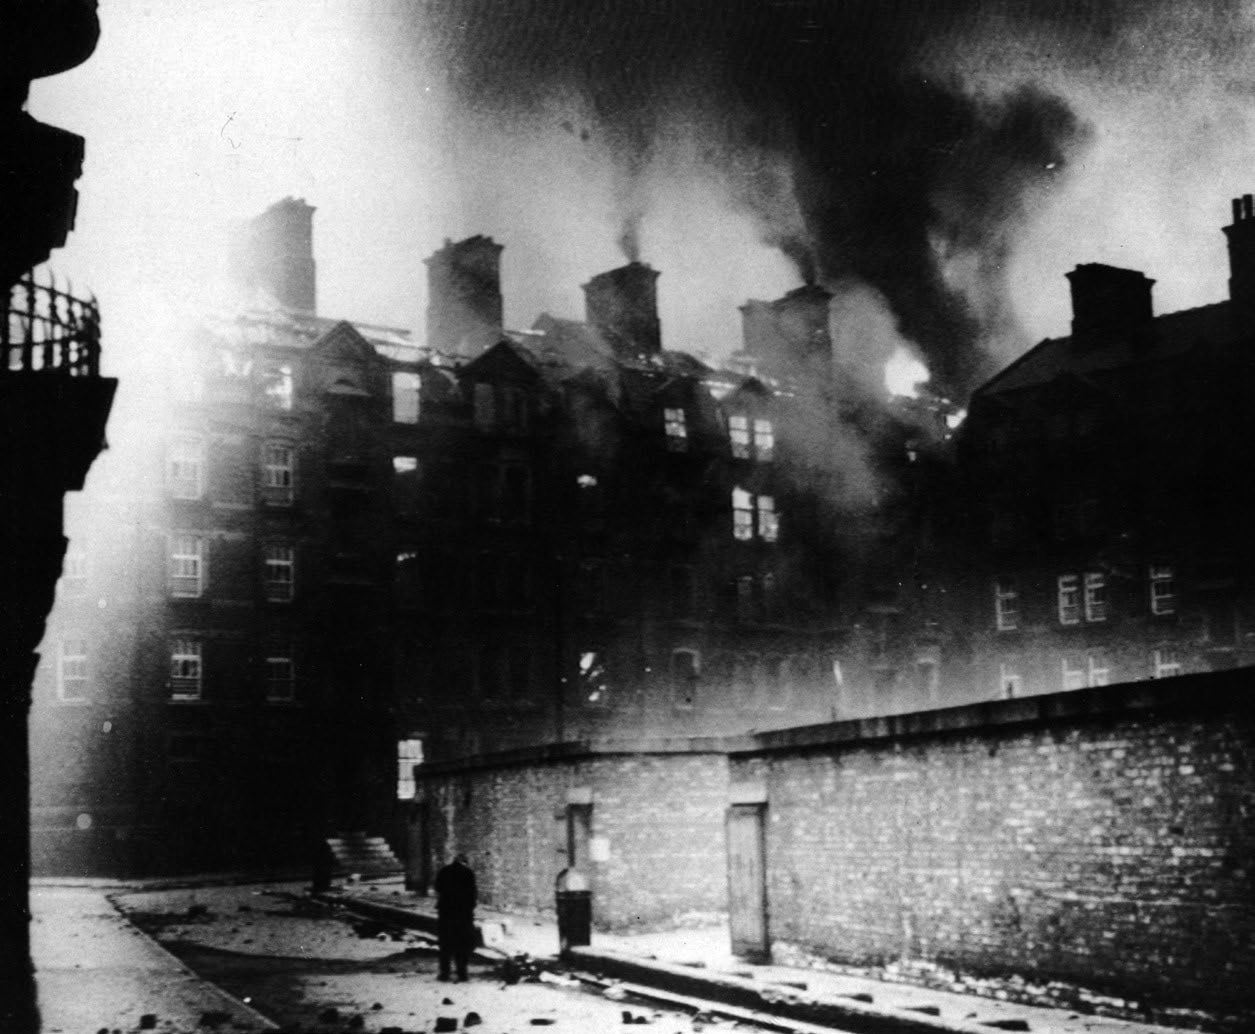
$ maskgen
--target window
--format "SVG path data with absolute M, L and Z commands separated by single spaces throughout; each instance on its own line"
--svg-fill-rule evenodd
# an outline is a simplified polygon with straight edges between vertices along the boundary
M 736 458 L 750 458 L 751 451 L 750 418 L 743 414 L 731 414 L 729 418 L 729 433 L 732 456 Z
M 295 698 L 295 666 L 290 647 L 274 649 L 265 659 L 266 671 L 266 699 L 271 702 L 292 702 Z
M 67 596 L 81 596 L 86 593 L 88 577 L 88 558 L 86 552 L 74 548 L 66 552 L 63 561 L 60 588 L 63 594 Z
M 1175 583 L 1175 569 L 1169 565 L 1152 565 L 1149 569 L 1149 592 L 1151 613 L 1155 615 L 1166 615 L 1175 614 L 1177 610 L 1177 595 Z
M 1090 622 L 1101 622 L 1107 620 L 1108 610 L 1106 576 L 1100 572 L 1086 572 L 1084 579 L 1084 605 L 1085 621 Z
M 1157 679 L 1175 677 L 1183 674 L 1184 670 L 1179 651 L 1171 646 L 1154 649 L 1152 654 L 1153 672 L 1152 677 Z
M 473 385 L 474 424 L 481 430 L 492 430 L 496 424 L 496 397 L 493 385 L 481 382 Z
M 758 534 L 765 542 L 775 542 L 778 538 L 779 529 L 778 516 L 775 509 L 774 497 L 761 495 L 757 497 L 758 519 Z
M 754 447 L 757 457 L 761 461 L 768 461 L 772 459 L 774 452 L 774 430 L 772 422 L 767 419 L 757 418 L 753 420 L 754 440 Z
M 263 568 L 263 587 L 265 599 L 272 602 L 287 602 L 292 600 L 294 591 L 295 550 L 293 546 L 284 544 L 269 544 L 264 547 Z
M 734 537 L 738 540 L 747 541 L 752 539 L 754 531 L 754 520 L 753 497 L 742 489 L 736 488 L 732 494 L 732 499 L 734 523 Z
M 1023 680 L 1018 664 L 1010 662 L 1002 662 L 999 666 L 999 690 L 1002 697 L 1008 699 L 1021 696 L 1023 692 Z
M 292 446 L 277 442 L 266 442 L 263 447 L 263 500 L 271 505 L 282 506 L 292 505 L 294 496 L 294 476 L 295 452 Z
M 744 622 L 752 621 L 755 617 L 754 594 L 754 578 L 748 574 L 736 578 L 736 612 L 738 620 Z
M 1087 674 L 1083 658 L 1073 654 L 1065 654 L 1062 660 L 1062 688 L 1066 691 L 1081 689 L 1085 687 Z
M 186 598 L 196 598 L 201 596 L 204 590 L 206 569 L 205 556 L 205 541 L 201 536 L 192 534 L 176 534 L 171 538 L 170 555 L 170 591 L 172 596 Z
M 521 387 L 507 385 L 501 387 L 499 398 L 499 426 L 504 430 L 519 433 L 526 431 L 528 427 L 528 395 Z
M 689 649 L 679 649 L 672 652 L 670 669 L 675 707 L 689 710 L 695 706 L 697 699 L 698 682 L 700 675 L 700 656 L 697 651 Z
M 587 650 L 579 653 L 578 666 L 578 680 L 581 702 L 590 706 L 605 706 L 609 701 L 610 690 L 604 651 L 596 650 Z
M 1088 678 L 1089 687 L 1106 686 L 1110 681 L 1110 666 L 1105 654 L 1098 652 L 1092 652 L 1087 655 Z
M 1018 628 L 1020 619 L 1018 584 L 1014 578 L 1002 577 L 995 580 L 995 626 L 998 631 L 1010 631 Z
M 202 696 L 203 666 L 202 657 L 202 643 L 198 640 L 187 638 L 177 638 L 172 641 L 170 652 L 170 682 L 171 700 L 199 700 Z
M 412 514 L 418 509 L 420 472 L 417 456 L 393 456 L 393 499 L 396 512 L 404 514 Z
M 396 554 L 395 574 L 396 598 L 398 605 L 405 607 L 413 607 L 419 605 L 421 588 L 418 554 L 412 551 L 401 551 Z
M 1058 576 L 1057 585 L 1057 606 L 1059 623 L 1065 625 L 1073 625 L 1080 623 L 1081 611 L 1081 606 L 1079 578 L 1076 574 L 1067 574 Z
M 686 451 L 688 443 L 686 416 L 684 408 L 664 408 L 664 424 L 668 451 L 681 452 Z
M 269 406 L 274 409 L 288 411 L 293 408 L 294 380 L 291 365 L 286 363 L 269 364 L 262 375 L 263 391 Z
M 392 389 L 393 421 L 397 423 L 415 424 L 419 421 L 421 378 L 416 372 L 394 372 L 392 376 Z
M 774 573 L 768 572 L 761 577 L 761 609 L 762 617 L 766 620 L 771 620 L 778 617 L 780 607 L 778 579 Z
M 88 693 L 88 648 L 86 639 L 79 636 L 68 636 L 60 640 L 58 647 L 57 687 L 58 699 L 63 702 L 71 703 L 87 701 Z
M 397 741 L 397 786 L 396 795 L 398 800 L 410 800 L 415 796 L 416 786 L 414 775 L 414 767 L 424 762 L 423 738 L 413 737 Z
M 172 497 L 177 499 L 196 500 L 203 496 L 204 444 L 199 438 L 188 436 L 175 437 L 169 444 L 167 473 L 169 490 Z

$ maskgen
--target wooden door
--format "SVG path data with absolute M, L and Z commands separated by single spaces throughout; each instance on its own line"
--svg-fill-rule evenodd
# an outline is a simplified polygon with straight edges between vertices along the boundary
M 732 953 L 754 962 L 768 962 L 770 957 L 770 947 L 767 910 L 764 827 L 765 804 L 735 804 L 730 807 L 727 816 L 727 863 L 729 887 L 729 910 Z

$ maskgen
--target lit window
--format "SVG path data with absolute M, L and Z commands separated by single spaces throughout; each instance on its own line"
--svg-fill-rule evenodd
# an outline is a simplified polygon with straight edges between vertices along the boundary
M 1167 615 L 1177 613 L 1177 598 L 1174 567 L 1167 565 L 1152 565 L 1149 570 L 1150 612 L 1155 615 Z
M 83 550 L 70 550 L 64 555 L 60 588 L 63 594 L 67 596 L 81 596 L 86 592 L 88 577 L 88 556 Z
M 1062 688 L 1066 691 L 1077 690 L 1085 687 L 1087 674 L 1083 658 L 1070 654 L 1065 654 L 1062 660 Z
M 747 491 L 737 488 L 732 492 L 732 498 L 734 525 L 734 537 L 738 540 L 747 541 L 753 538 L 754 530 L 754 520 L 753 497 Z
M 775 509 L 774 498 L 770 496 L 760 495 L 757 499 L 758 523 L 758 534 L 765 542 L 774 542 L 778 540 L 779 527 L 778 516 Z
M 1059 622 L 1064 625 L 1071 625 L 1079 623 L 1081 616 L 1081 602 L 1079 577 L 1075 574 L 1067 574 L 1058 576 L 1057 583 L 1057 606 Z
M 738 458 L 748 458 L 750 454 L 751 439 L 749 417 L 742 414 L 734 414 L 729 416 L 729 432 L 732 456 Z
M 757 457 L 761 461 L 767 461 L 772 459 L 774 452 L 774 429 L 771 421 L 763 418 L 757 418 L 753 421 L 754 441 L 754 447 Z
M 273 702 L 292 702 L 295 698 L 295 665 L 289 649 L 269 655 L 265 658 L 266 670 L 266 700 Z
M 417 510 L 419 502 L 419 464 L 416 456 L 393 456 L 393 498 L 396 511 L 403 514 L 412 513 Z
M 1175 677 L 1183 674 L 1183 665 L 1177 648 L 1167 647 L 1155 649 L 1152 654 L 1153 668 L 1153 678 L 1159 679 Z
M 700 656 L 697 651 L 688 649 L 678 649 L 671 653 L 671 674 L 675 706 L 684 709 L 691 709 L 696 705 L 698 682 L 700 675 Z
M 199 640 L 184 638 L 172 640 L 170 658 L 170 682 L 171 698 L 177 700 L 196 700 L 202 698 L 203 665 L 202 660 L 202 644 Z
M 395 578 L 398 604 L 402 606 L 416 606 L 420 598 L 420 585 L 418 553 L 411 551 L 404 551 L 396 553 Z
M 282 544 L 267 544 L 264 550 L 263 587 L 266 600 L 273 602 L 288 602 L 293 598 L 294 584 L 295 550 L 293 546 Z
M 1087 622 L 1101 622 L 1106 620 L 1108 615 L 1108 608 L 1106 578 L 1102 572 L 1086 572 L 1084 582 L 1084 606 L 1085 618 Z
M 190 500 L 201 499 L 203 491 L 204 446 L 200 439 L 188 436 L 174 438 L 170 443 L 168 450 L 168 484 L 170 493 L 173 498 Z
M 1002 697 L 1009 699 L 1023 695 L 1023 679 L 1017 664 L 1002 662 L 999 667 L 999 690 Z
M 1098 652 L 1092 652 L 1087 655 L 1088 679 L 1088 685 L 1092 687 L 1105 686 L 1110 683 L 1110 666 L 1105 654 Z
M 421 378 L 416 372 L 393 372 L 392 379 L 393 422 L 415 425 L 419 420 L 420 404 Z
M 595 650 L 588 650 L 580 653 L 578 663 L 578 681 L 582 701 L 589 706 L 605 706 L 609 701 L 610 689 L 604 652 Z
M 204 557 L 205 543 L 201 536 L 189 534 L 177 534 L 171 537 L 170 556 L 170 591 L 172 596 L 187 598 L 200 597 L 204 591 L 206 566 Z
M 996 629 L 1000 631 L 1010 631 L 1018 628 L 1020 618 L 1018 584 L 1014 578 L 1002 577 L 995 580 L 995 617 Z
M 669 408 L 664 408 L 664 422 L 668 450 L 680 452 L 687 449 L 687 434 L 686 415 L 683 408 Z
M 415 766 L 422 764 L 424 760 L 423 739 L 415 737 L 397 741 L 397 788 L 396 795 L 398 800 L 410 800 L 415 796 L 416 788 L 414 773 Z
M 58 676 L 57 685 L 58 699 L 63 702 L 79 702 L 87 700 L 88 682 L 88 649 L 86 639 L 78 636 L 65 637 L 59 642 L 58 653 Z
M 263 391 L 270 408 L 287 411 L 293 409 L 294 381 L 291 364 L 282 363 L 269 365 L 263 375 Z
M 286 506 L 292 503 L 294 496 L 294 471 L 295 451 L 289 444 L 269 442 L 263 446 L 263 491 L 265 501 L 273 505 Z

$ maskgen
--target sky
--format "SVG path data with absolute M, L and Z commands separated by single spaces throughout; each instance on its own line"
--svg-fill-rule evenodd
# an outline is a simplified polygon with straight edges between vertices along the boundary
M 1255 191 L 1251 2 L 1172 3 L 1083 0 L 913 0 L 424 0 L 102 0 L 100 47 L 83 67 L 32 85 L 30 113 L 87 137 L 77 228 L 51 265 L 102 300 L 107 368 L 116 372 L 172 346 L 170 313 L 213 301 L 226 226 L 290 194 L 313 204 L 321 314 L 422 330 L 426 257 L 445 240 L 486 233 L 502 244 L 506 325 L 528 327 L 538 314 L 582 315 L 581 282 L 636 255 L 662 271 L 659 295 L 665 345 L 719 359 L 740 344 L 739 303 L 776 296 L 816 276 L 849 308 L 873 307 L 883 340 L 852 343 L 880 362 L 902 348 L 918 354 L 957 397 L 1039 339 L 1068 332 L 1066 271 L 1090 260 L 1143 270 L 1154 279 L 1157 312 L 1223 299 L 1228 269 L 1222 233 L 1232 196 Z

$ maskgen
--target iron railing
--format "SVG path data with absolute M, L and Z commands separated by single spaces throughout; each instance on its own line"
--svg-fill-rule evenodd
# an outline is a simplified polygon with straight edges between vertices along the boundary
M 10 288 L 6 313 L 0 319 L 0 377 L 16 373 L 47 373 L 65 376 L 94 377 L 99 375 L 100 329 L 99 307 L 95 298 L 83 299 L 73 295 L 69 284 L 61 291 L 51 273 L 30 271 Z

